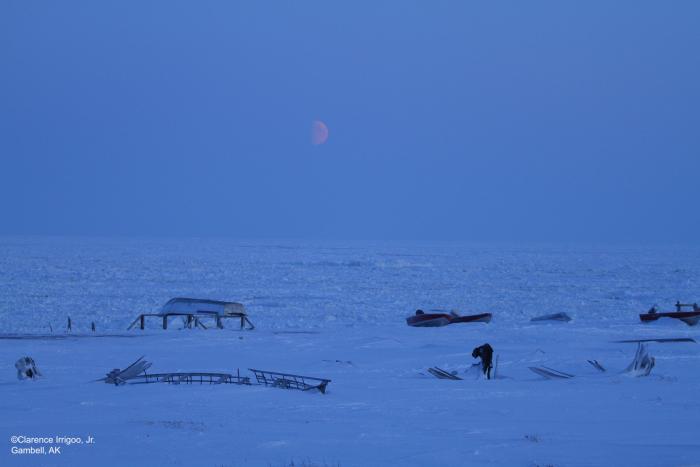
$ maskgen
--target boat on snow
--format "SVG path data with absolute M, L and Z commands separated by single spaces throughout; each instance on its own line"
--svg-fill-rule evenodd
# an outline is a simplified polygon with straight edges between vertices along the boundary
M 689 304 L 682 304 L 678 301 L 675 305 L 677 311 L 673 312 L 658 312 L 655 306 L 650 309 L 647 313 L 643 313 L 639 315 L 642 322 L 652 322 L 664 317 L 678 319 L 691 326 L 697 325 L 700 320 L 700 307 L 698 307 L 697 303 Z M 689 308 L 693 311 L 683 311 L 684 308 Z
M 434 313 L 426 313 L 422 310 L 417 310 L 414 315 L 406 319 L 408 325 L 416 327 L 439 327 L 457 323 L 482 322 L 487 323 L 491 321 L 492 313 L 486 313 L 462 316 L 453 311 L 447 313 L 440 310 L 430 310 Z
M 531 322 L 552 321 L 568 322 L 572 320 L 572 319 L 567 313 L 563 312 L 555 313 L 535 317 L 530 320 Z
M 163 329 L 167 329 L 170 318 L 175 317 L 182 318 L 186 328 L 190 329 L 200 327 L 207 330 L 203 320 L 208 318 L 213 320 L 218 329 L 224 329 L 223 320 L 231 318 L 240 320 L 240 329 L 254 329 L 254 325 L 250 321 L 244 306 L 240 303 L 215 300 L 191 298 L 173 298 L 164 305 L 159 313 L 142 313 L 135 319 L 127 329 L 128 330 L 138 326 L 141 330 L 145 329 L 145 317 L 161 317 Z

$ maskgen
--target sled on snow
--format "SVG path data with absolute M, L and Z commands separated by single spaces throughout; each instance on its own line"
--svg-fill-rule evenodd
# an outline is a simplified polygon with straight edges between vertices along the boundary
M 534 317 L 529 321 L 533 322 L 552 321 L 564 322 L 568 322 L 572 320 L 572 319 L 568 314 L 563 312 L 558 313 L 550 314 Z
M 250 377 L 241 377 L 239 373 L 235 375 L 227 373 L 205 372 L 180 372 L 176 373 L 145 374 L 130 378 L 134 381 L 129 384 L 151 384 L 155 383 L 176 384 L 228 384 L 251 385 Z
M 176 384 L 231 384 L 251 386 L 256 385 L 271 386 L 286 389 L 296 389 L 304 391 L 317 390 L 325 395 L 327 385 L 332 381 L 328 379 L 260 370 L 248 369 L 255 374 L 257 383 L 251 382 L 251 378 L 247 376 L 241 376 L 238 369 L 236 374 L 216 372 L 176 372 L 147 374 L 146 370 L 150 368 L 152 363 L 145 361 L 143 356 L 123 370 L 115 369 L 107 373 L 106 377 L 96 380 L 119 386 L 127 384 L 151 384 L 155 383 Z
M 436 367 L 430 367 L 427 371 L 434 376 L 439 379 L 457 380 L 461 380 L 463 379 L 455 374 L 450 373 L 440 368 Z
M 462 316 L 453 311 L 446 313 L 442 312 L 434 313 L 426 313 L 421 310 L 417 310 L 413 316 L 406 318 L 407 325 L 415 327 L 439 327 L 457 323 L 483 322 L 487 323 L 491 321 L 492 317 L 492 313 L 486 313 Z
M 317 390 L 325 395 L 326 387 L 332 380 L 327 379 L 312 377 L 283 373 L 248 368 L 254 374 L 258 383 L 266 386 L 270 386 L 285 389 L 295 389 L 304 391 L 313 390 Z

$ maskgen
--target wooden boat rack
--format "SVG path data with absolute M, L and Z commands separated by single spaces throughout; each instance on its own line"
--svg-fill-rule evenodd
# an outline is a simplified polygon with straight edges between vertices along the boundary
M 255 328 L 245 313 L 236 313 L 223 315 L 213 312 L 202 311 L 195 313 L 172 312 L 164 313 L 148 313 L 140 314 L 129 326 L 126 330 L 130 330 L 138 325 L 139 329 L 145 330 L 145 317 L 157 317 L 162 319 L 162 327 L 165 331 L 168 326 L 169 318 L 179 316 L 186 318 L 185 327 L 188 329 L 199 327 L 203 329 L 209 329 L 201 320 L 208 318 L 215 320 L 216 329 L 224 329 L 223 320 L 235 318 L 240 320 L 240 329 L 252 330 Z

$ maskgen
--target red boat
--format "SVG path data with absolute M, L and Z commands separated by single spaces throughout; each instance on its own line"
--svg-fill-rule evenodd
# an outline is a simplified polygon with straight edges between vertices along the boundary
M 421 310 L 417 310 L 415 315 L 411 316 L 406 319 L 408 325 L 416 327 L 438 327 L 456 323 L 481 322 L 490 322 L 492 317 L 492 313 L 485 313 L 473 315 L 461 316 L 454 312 L 445 313 L 441 312 L 437 313 L 426 313 Z
M 678 319 L 693 327 L 700 322 L 700 308 L 696 303 L 692 304 L 682 304 L 679 301 L 675 304 L 677 311 L 673 312 L 657 312 L 655 306 L 648 312 L 639 315 L 642 322 L 650 322 L 658 320 L 660 318 L 665 317 Z M 683 311 L 683 308 L 692 308 L 692 311 Z

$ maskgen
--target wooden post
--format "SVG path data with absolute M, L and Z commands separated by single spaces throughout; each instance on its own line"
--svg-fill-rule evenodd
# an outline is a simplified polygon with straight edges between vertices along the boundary
M 223 329 L 223 325 L 221 317 L 217 314 L 216 319 L 217 328 L 219 329 Z
M 69 333 L 72 329 L 72 322 L 70 317 L 68 317 L 67 322 L 67 330 Z
M 142 314 L 141 313 L 140 320 L 140 329 L 143 330 L 145 329 L 145 316 Z
M 166 315 L 163 316 L 163 321 L 162 326 L 164 330 L 167 330 L 167 324 L 168 316 Z

